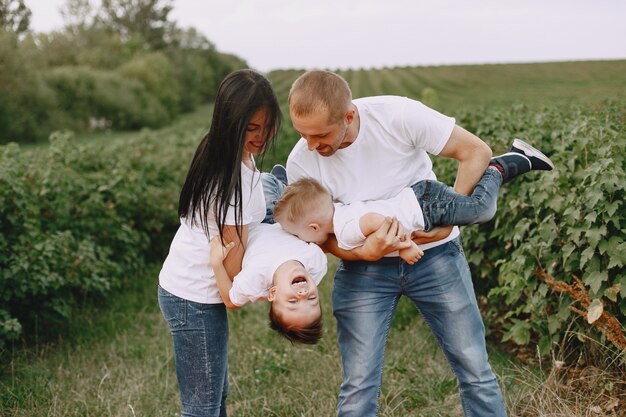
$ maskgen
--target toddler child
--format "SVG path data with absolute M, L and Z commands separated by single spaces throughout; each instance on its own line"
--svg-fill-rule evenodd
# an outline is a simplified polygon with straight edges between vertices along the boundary
M 274 217 L 286 231 L 305 241 L 322 245 L 328 238 L 330 234 L 334 234 L 341 249 L 350 250 L 363 245 L 365 238 L 381 226 L 386 216 L 396 217 L 406 232 L 400 239 L 408 239 L 413 230 L 430 230 L 436 226 L 464 225 L 488 222 L 495 214 L 497 198 L 501 184 L 509 181 L 519 175 L 532 170 L 552 170 L 555 166 L 546 155 L 519 139 L 515 139 L 509 152 L 491 159 L 490 164 L 470 196 L 457 193 L 452 188 L 438 181 L 424 180 L 404 189 L 395 197 L 385 200 L 366 201 L 347 204 L 333 203 L 332 196 L 318 181 L 306 177 L 287 186 L 274 209 Z M 424 253 L 413 241 L 410 247 L 401 250 L 397 253 L 408 265 L 417 262 Z
M 309 244 L 286 232 L 277 224 L 260 223 L 249 228 L 247 245 L 243 258 L 241 271 L 231 281 L 222 263 L 228 252 L 235 244 L 231 242 L 224 246 L 218 235 L 211 240 L 210 264 L 214 272 L 220 294 L 226 306 L 231 309 L 240 307 L 250 302 L 266 299 L 271 303 L 270 312 L 270 326 L 291 341 L 309 344 L 315 344 L 322 335 L 321 312 L 317 286 L 327 271 L 327 257 L 317 245 Z

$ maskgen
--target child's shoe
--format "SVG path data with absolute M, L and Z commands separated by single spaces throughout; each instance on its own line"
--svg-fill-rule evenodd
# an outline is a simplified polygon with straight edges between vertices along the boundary
M 553 162 L 544 154 L 542 152 L 523 141 L 515 138 L 509 152 L 517 153 L 525 155 L 530 161 L 532 166 L 530 170 L 542 170 L 549 171 L 555 168 Z
M 554 165 L 550 159 L 540 151 L 519 139 L 514 139 L 513 144 L 508 153 L 492 158 L 490 162 L 490 166 L 495 166 L 502 174 L 503 183 L 507 183 L 517 176 L 532 170 L 539 170 L 548 171 L 554 169 Z
M 270 172 L 272 174 L 280 181 L 285 185 L 287 185 L 288 180 L 287 179 L 287 173 L 285 167 L 279 164 L 275 164 L 277 165 L 274 165 Z

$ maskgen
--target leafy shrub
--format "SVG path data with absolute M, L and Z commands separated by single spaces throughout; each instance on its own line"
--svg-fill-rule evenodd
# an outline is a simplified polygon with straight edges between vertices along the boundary
M 98 296 L 103 297 L 129 280 L 150 260 L 162 259 L 177 223 L 175 206 L 170 202 L 175 201 L 188 158 L 181 158 L 174 144 L 161 156 L 154 151 L 162 148 L 159 139 L 148 131 L 131 140 L 113 145 L 78 145 L 71 142 L 72 134 L 54 133 L 49 149 L 25 153 L 14 143 L 0 148 L 0 284 L 0 343 L 18 337 L 22 325 L 30 328 L 33 322 L 49 323 L 69 315 L 72 307 L 77 301 Z M 190 152 L 194 149 L 185 143 Z
M 174 75 L 173 65 L 163 53 L 159 52 L 152 52 L 138 55 L 118 68 L 116 72 L 125 78 L 139 81 L 145 88 L 147 92 L 157 98 L 163 108 L 167 113 L 167 122 L 173 116 L 179 113 L 180 88 Z
M 567 285 L 581 278 L 586 295 L 592 302 L 617 319 L 623 332 L 626 314 L 626 243 L 624 233 L 626 229 L 626 212 L 624 205 L 626 186 L 626 141 L 620 107 L 617 103 L 608 103 L 591 111 L 574 108 L 546 109 L 533 113 L 521 105 L 508 109 L 463 114 L 460 123 L 494 145 L 496 153 L 504 150 L 513 137 L 521 137 L 545 151 L 555 163 L 557 170 L 540 174 L 532 173 L 505 186 L 500 197 L 498 214 L 494 221 L 480 227 L 466 227 L 463 232 L 468 258 L 476 276 L 483 279 L 477 283 L 478 290 L 489 297 L 488 321 L 492 327 L 504 329 L 503 340 L 511 340 L 518 344 L 538 343 L 541 354 L 547 354 L 555 343 L 561 341 L 569 325 L 575 331 L 588 332 L 593 319 L 572 321 L 572 308 L 586 315 L 591 308 L 570 294 L 553 292 L 554 287 L 539 279 L 544 272 Z
M 88 125 L 90 118 L 105 119 L 111 122 L 113 129 L 137 129 L 143 127 L 155 127 L 160 126 L 167 122 L 169 118 L 168 111 L 156 96 L 148 91 L 140 82 L 126 78 L 113 72 L 97 70 L 85 67 L 60 67 L 46 72 L 45 77 L 48 84 L 56 93 L 57 99 L 61 108 L 69 117 L 65 128 L 84 130 Z

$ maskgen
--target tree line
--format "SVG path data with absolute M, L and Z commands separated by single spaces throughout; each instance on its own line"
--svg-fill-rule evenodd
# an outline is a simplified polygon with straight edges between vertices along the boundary
M 15 142 L 33 142 L 46 139 L 53 130 L 66 129 L 78 132 L 100 129 L 135 129 L 143 127 L 158 127 L 169 123 L 180 113 L 192 111 L 200 104 L 212 100 L 220 80 L 232 70 L 246 66 L 246 62 L 236 56 L 220 53 L 212 43 L 194 28 L 182 28 L 169 18 L 174 0 L 104 0 L 96 7 L 88 0 L 67 0 L 61 8 L 64 24 L 62 28 L 48 33 L 36 33 L 29 28 L 32 14 L 24 0 L 0 0 L 0 143 Z

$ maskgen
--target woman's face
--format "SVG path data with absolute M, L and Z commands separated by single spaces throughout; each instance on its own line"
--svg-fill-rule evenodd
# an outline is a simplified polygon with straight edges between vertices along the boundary
M 269 120 L 268 113 L 266 108 L 261 108 L 255 112 L 251 118 L 246 130 L 244 142 L 244 150 L 243 154 L 244 158 L 248 158 L 252 155 L 258 155 L 263 151 L 267 142 L 267 138 L 271 135 L 269 131 L 271 128 L 268 124 Z

